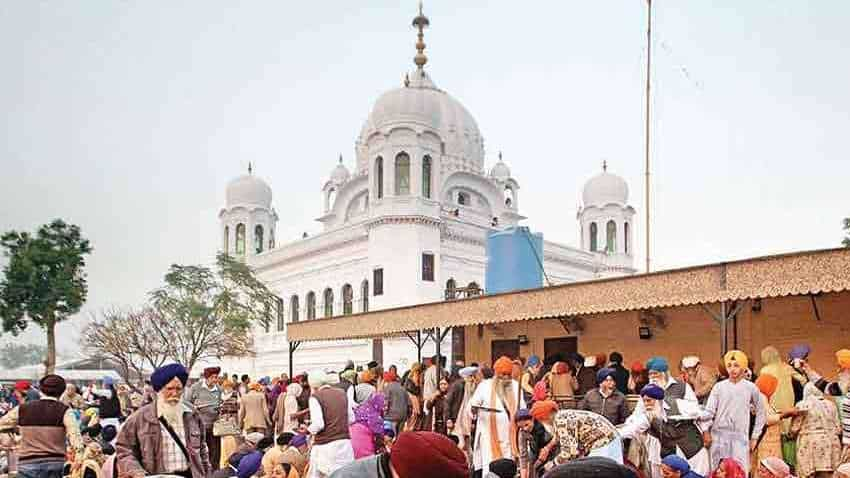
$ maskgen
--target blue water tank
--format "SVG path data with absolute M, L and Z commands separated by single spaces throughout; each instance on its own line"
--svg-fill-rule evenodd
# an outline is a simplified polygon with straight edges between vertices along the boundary
M 493 232 L 488 235 L 486 244 L 487 262 L 485 278 L 485 292 L 491 294 L 519 290 L 538 288 L 542 286 L 543 272 L 542 268 L 543 252 L 543 236 L 539 233 L 532 234 L 528 227 L 513 227 L 501 231 Z

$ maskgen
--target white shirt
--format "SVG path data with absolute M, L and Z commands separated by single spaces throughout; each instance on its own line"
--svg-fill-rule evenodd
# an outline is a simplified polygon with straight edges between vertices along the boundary
M 318 400 L 315 396 L 311 395 L 308 402 L 310 414 L 310 423 L 308 430 L 313 436 L 325 429 L 325 424 L 321 406 Z M 353 409 L 350 405 L 352 401 L 348 401 L 349 405 L 347 408 L 348 420 L 349 425 L 355 422 L 355 417 Z M 324 388 L 329 386 L 325 385 L 319 389 Z

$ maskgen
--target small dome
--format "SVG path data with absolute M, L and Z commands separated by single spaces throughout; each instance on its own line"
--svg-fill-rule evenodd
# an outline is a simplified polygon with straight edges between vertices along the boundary
M 261 179 L 251 174 L 247 174 L 236 178 L 229 183 L 226 190 L 226 207 L 232 207 L 242 205 L 253 205 L 270 208 L 272 200 L 272 191 L 269 185 Z
M 584 206 L 596 206 L 601 207 L 611 203 L 625 206 L 628 201 L 628 186 L 625 180 L 618 176 L 607 172 L 607 170 L 603 170 L 603 172 L 595 176 L 586 182 L 582 195 Z
M 331 182 L 337 185 L 340 185 L 348 181 L 350 177 L 350 172 L 342 162 L 342 158 L 340 155 L 340 161 L 334 169 L 331 174 Z
M 490 172 L 490 176 L 500 182 L 504 182 L 511 177 L 511 173 L 509 168 L 503 161 L 500 153 L 499 157 L 499 161 L 493 166 Z

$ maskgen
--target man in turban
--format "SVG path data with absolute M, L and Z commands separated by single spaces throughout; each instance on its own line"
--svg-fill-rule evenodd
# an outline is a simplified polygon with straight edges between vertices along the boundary
M 174 363 L 156 369 L 149 380 L 156 394 L 156 400 L 142 407 L 127 419 L 118 436 L 116 447 L 119 475 L 134 478 L 142 478 L 147 475 L 162 474 L 178 475 L 187 478 L 204 478 L 211 474 L 211 466 L 205 436 L 205 427 L 200 417 L 181 400 L 189 372 L 180 364 Z
M 627 414 L 626 397 L 617 388 L 617 384 L 615 378 L 615 369 L 606 367 L 600 369 L 597 373 L 596 380 L 598 387 L 587 392 L 585 396 L 579 403 L 577 408 L 582 410 L 591 411 L 603 416 L 607 419 L 614 425 L 620 425 L 625 421 Z
M 558 452 L 558 443 L 551 417 L 557 409 L 557 403 L 550 414 L 546 425 L 535 418 L 531 411 L 524 409 L 518 410 L 516 419 L 519 432 L 518 444 L 519 452 L 519 457 L 518 461 L 521 478 L 535 478 L 542 477 L 546 471 L 555 466 L 554 459 Z M 538 407 L 537 416 L 541 416 L 540 404 L 548 402 L 546 401 L 536 402 L 534 406 Z
M 355 460 L 354 452 L 349 433 L 349 427 L 355 420 L 354 414 L 344 390 L 332 386 L 330 378 L 326 372 L 318 371 L 309 374 L 309 384 L 313 392 L 309 399 L 310 423 L 308 430 L 313 437 L 313 443 L 310 454 L 310 466 L 308 478 L 322 478 L 326 477 Z
M 704 366 L 698 356 L 686 356 L 681 359 L 680 368 L 683 374 L 684 381 L 691 385 L 695 393 L 700 404 L 704 404 L 706 402 L 711 390 L 718 380 L 718 372 L 715 368 Z
M 765 424 L 766 411 L 756 385 L 744 378 L 749 364 L 748 357 L 741 351 L 733 350 L 726 353 L 724 357 L 724 365 L 730 378 L 716 384 L 709 396 L 704 416 L 708 421 L 710 431 L 706 441 L 710 443 L 711 469 L 716 469 L 722 458 L 730 457 L 742 464 L 746 473 L 750 472 L 750 452 L 755 449 Z M 750 410 L 755 410 L 755 423 L 750 433 Z
M 489 462 L 504 458 L 516 460 L 518 456 L 518 448 L 515 418 L 518 409 L 527 407 L 520 391 L 519 383 L 512 378 L 513 360 L 503 355 L 494 364 L 494 377 L 481 381 L 469 402 L 470 407 L 468 412 L 476 422 L 476 434 L 472 437 L 473 465 L 476 472 L 489 470 Z
M 0 429 L 20 428 L 21 441 L 16 454 L 18 462 L 17 468 L 19 476 L 35 478 L 52 478 L 62 476 L 66 453 L 66 438 L 76 455 L 75 464 L 81 466 L 84 447 L 76 417 L 72 409 L 60 402 L 59 397 L 66 391 L 66 381 L 58 375 L 46 375 L 39 383 L 42 398 L 22 403 L 0 418 Z
M 457 437 L 459 441 L 459 447 L 469 453 L 470 449 L 469 442 L 469 437 L 471 433 L 471 420 L 468 414 L 468 405 L 478 385 L 478 367 L 472 366 L 468 366 L 460 369 L 458 373 L 461 379 L 452 384 L 447 400 L 447 428 L 450 434 Z
M 219 386 L 219 375 L 222 370 L 218 367 L 208 367 L 203 370 L 203 377 L 188 390 L 185 396 L 186 403 L 194 409 L 201 419 L 205 427 L 205 434 L 207 445 L 210 455 L 210 460 L 214 470 L 218 469 L 220 461 L 221 438 L 213 435 L 213 425 L 218 418 L 222 400 L 222 392 Z
M 431 432 L 405 432 L 400 434 L 393 447 L 390 454 L 380 454 L 360 459 L 342 468 L 329 476 L 333 478 L 343 478 L 354 477 L 363 478 L 424 477 L 451 478 L 469 478 L 469 468 L 464 454 L 453 442 L 443 435 Z

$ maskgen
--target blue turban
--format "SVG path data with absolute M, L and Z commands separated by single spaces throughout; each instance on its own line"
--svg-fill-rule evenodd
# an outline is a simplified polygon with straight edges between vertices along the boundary
M 596 375 L 596 380 L 597 384 L 601 384 L 604 381 L 609 377 L 614 377 L 615 370 L 606 367 L 599 370 Z
M 262 462 L 263 454 L 255 451 L 243 457 L 239 462 L 237 474 L 237 478 L 249 478 L 255 475 L 259 470 Z
M 789 357 L 792 359 L 804 359 L 810 354 L 811 350 L 810 346 L 804 344 L 800 344 L 792 347 L 791 351 L 789 353 Z
M 680 478 L 702 478 L 702 476 L 692 471 L 688 462 L 683 458 L 674 454 L 672 454 L 662 459 L 662 464 L 666 465 L 680 473 Z
M 185 385 L 188 379 L 188 372 L 183 365 L 177 363 L 173 363 L 159 368 L 154 371 L 150 378 L 151 385 L 157 393 L 175 378 L 178 378 L 185 387 Z
M 640 396 L 647 396 L 656 400 L 663 400 L 665 396 L 665 392 L 662 388 L 655 384 L 649 384 L 645 386 L 640 390 Z
M 528 409 L 522 408 L 517 411 L 516 416 L 516 421 L 528 420 L 532 419 L 532 415 Z
M 108 387 L 109 386 L 114 384 L 114 381 L 112 377 L 110 376 L 105 376 L 103 379 L 103 384 Z
M 661 357 L 653 357 L 647 361 L 646 367 L 649 371 L 668 372 L 669 368 L 668 362 L 665 358 Z
M 290 441 L 290 446 L 294 447 L 298 447 L 306 444 L 307 443 L 307 439 L 306 435 L 300 434 L 296 434 Z
M 527 362 L 527 366 L 529 367 L 533 367 L 537 366 L 540 362 L 540 358 L 536 355 L 532 355 L 528 358 Z

